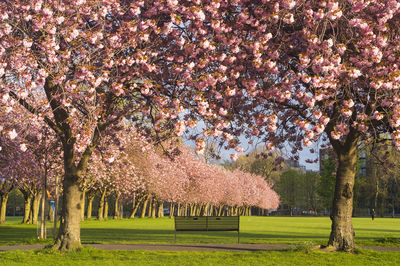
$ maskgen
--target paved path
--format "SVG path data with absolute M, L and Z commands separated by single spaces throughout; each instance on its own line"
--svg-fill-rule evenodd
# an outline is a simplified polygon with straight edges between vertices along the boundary
M 233 252 L 242 251 L 257 251 L 280 250 L 284 250 L 288 249 L 292 246 L 288 244 L 214 244 L 192 245 L 183 245 L 161 244 L 84 244 L 84 246 L 88 246 L 99 249 L 106 250 L 148 250 L 153 251 L 157 250 L 168 251 L 229 251 Z M 21 250 L 31 250 L 40 249 L 45 247 L 45 245 L 22 245 L 4 246 L 0 245 L 0 251 Z M 400 251 L 400 247 L 374 246 L 364 246 L 363 249 L 371 249 L 377 251 Z

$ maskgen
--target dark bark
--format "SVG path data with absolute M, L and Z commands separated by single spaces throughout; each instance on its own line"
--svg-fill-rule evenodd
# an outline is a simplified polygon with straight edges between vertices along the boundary
M 352 223 L 353 199 L 353 189 L 355 181 L 356 167 L 357 158 L 356 154 L 358 138 L 351 133 L 347 137 L 346 143 L 339 145 L 333 145 L 338 159 L 338 166 L 336 176 L 336 180 L 331 217 L 332 223 L 331 232 L 328 245 L 333 246 L 336 250 L 352 252 L 355 246 L 354 237 L 354 231 Z

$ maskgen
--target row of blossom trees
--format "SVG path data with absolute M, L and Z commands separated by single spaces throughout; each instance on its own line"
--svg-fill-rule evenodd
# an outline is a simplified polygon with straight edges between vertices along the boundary
M 112 157 L 101 158 L 100 153 L 95 153 L 92 158 L 93 162 L 88 170 L 84 191 L 88 191 L 88 202 L 87 217 L 91 217 L 93 198 L 97 194 L 100 199 L 98 214 L 98 219 L 103 219 L 108 213 L 108 197 L 113 195 L 115 199 L 115 217 L 120 216 L 118 203 L 129 200 L 133 202 L 131 217 L 133 218 L 139 208 L 143 209 L 141 216 L 145 215 L 147 204 L 152 204 L 151 208 L 155 211 L 157 205 L 160 210 L 165 202 L 171 203 L 170 212 L 179 215 L 205 215 L 213 211 L 212 206 L 218 207 L 220 213 L 223 207 L 244 207 L 243 209 L 253 206 L 265 209 L 276 209 L 279 204 L 279 197 L 262 177 L 242 172 L 238 170 L 228 171 L 219 166 L 207 164 L 201 159 L 194 156 L 188 148 L 180 147 L 180 154 L 170 158 L 162 154 L 153 147 L 145 147 L 137 141 L 127 149 L 116 154 Z M 185 211 L 178 208 L 185 206 Z
M 85 201 L 87 197 L 87 218 L 91 218 L 93 201 L 96 195 L 100 198 L 98 213 L 98 219 L 108 218 L 108 199 L 112 196 L 115 200 L 115 217 L 122 216 L 118 212 L 123 202 L 132 201 L 133 205 L 132 218 L 140 207 L 143 217 L 147 205 L 154 210 L 156 205 L 161 214 L 163 202 L 170 202 L 171 214 L 182 215 L 194 215 L 221 214 L 223 209 L 228 207 L 236 207 L 230 210 L 231 214 L 238 214 L 237 207 L 241 207 L 242 213 L 248 212 L 248 207 L 255 206 L 265 209 L 274 209 L 278 207 L 279 197 L 262 177 L 242 172 L 238 170 L 228 171 L 219 166 L 208 164 L 202 159 L 195 156 L 188 147 L 180 145 L 179 149 L 167 152 L 167 157 L 161 148 L 151 145 L 143 138 L 137 138 L 137 134 L 127 121 L 119 124 L 120 130 L 102 139 L 91 158 L 89 167 L 80 185 L 83 192 L 81 200 L 81 220 L 85 214 Z M 25 124 L 18 125 L 24 110 L 19 113 L 12 111 L 8 113 L 2 113 L 0 117 L 6 127 L 1 136 L 0 166 L 2 206 L 1 221 L 4 222 L 8 194 L 13 189 L 19 189 L 23 194 L 25 201 L 25 213 L 23 223 L 36 223 L 38 218 L 39 202 L 43 193 L 43 185 L 45 174 L 51 190 L 55 190 L 55 176 L 62 173 L 60 157 L 56 139 L 48 132 L 46 127 L 28 118 Z M 21 132 L 31 132 L 42 130 L 43 134 L 20 134 L 6 138 L 3 134 L 10 128 L 16 128 Z M 7 135 L 13 134 L 11 129 Z

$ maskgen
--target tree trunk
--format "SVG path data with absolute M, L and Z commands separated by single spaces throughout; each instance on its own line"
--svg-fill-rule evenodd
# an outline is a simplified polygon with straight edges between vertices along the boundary
M 27 224 L 25 223 L 30 223 L 29 216 L 31 208 L 32 201 L 33 195 L 32 193 L 27 192 L 23 192 L 24 196 L 24 215 L 22 223 Z
M 101 195 L 100 202 L 99 201 L 98 216 L 98 220 L 103 220 L 104 218 L 104 214 L 103 216 L 104 210 L 104 202 L 106 191 L 106 189 L 104 189 Z
M 92 206 L 94 198 L 94 194 L 93 196 L 88 196 L 87 216 L 87 220 L 90 220 L 92 217 Z
M 147 206 L 148 200 L 149 200 L 147 196 L 143 204 L 141 214 L 141 216 L 139 217 L 143 218 L 145 217 Z
M 46 193 L 46 180 L 42 190 L 41 205 L 41 228 L 40 237 L 41 239 L 45 239 L 47 238 L 46 225 L 45 209 Z
M 190 216 L 195 216 L 195 204 L 190 204 L 189 206 Z
M 152 201 L 151 208 L 152 206 L 151 211 L 151 218 L 156 218 L 157 202 L 154 198 Z
M 120 195 L 117 193 L 115 198 L 114 211 L 114 217 L 112 218 L 116 219 L 119 219 L 120 215 L 119 210 L 119 199 Z
M 357 138 L 352 139 L 349 135 L 346 142 L 342 147 L 342 145 L 334 147 L 338 158 L 338 165 L 332 211 L 331 217 L 332 223 L 331 232 L 328 245 L 333 246 L 336 250 L 347 251 L 353 251 L 355 246 L 354 237 L 354 231 L 352 223 L 353 199 L 353 189 L 355 180 L 357 156 L 356 157 L 357 143 Z
M 1 199 L 0 216 L 0 224 L 4 224 L 5 223 L 6 213 L 6 207 L 8 199 L 9 193 L 4 193 L 6 194 L 1 195 Z
M 83 189 L 82 193 L 81 202 L 81 221 L 84 221 L 85 213 L 85 205 L 86 193 L 86 189 Z
M 37 193 L 35 193 L 33 200 L 32 209 L 32 213 L 31 220 L 32 224 L 37 224 L 38 217 L 39 211 L 39 205 L 41 197 L 41 194 L 39 190 Z
M 222 210 L 223 206 L 221 204 L 218 208 L 218 212 L 217 216 L 221 216 L 222 212 Z
M 123 204 L 119 204 L 119 219 L 123 219 L 124 217 Z
M 169 218 L 172 218 L 174 216 L 175 208 L 175 204 L 171 202 L 170 204 L 169 213 Z
M 159 201 L 158 208 L 158 212 L 157 216 L 160 218 L 164 217 L 164 203 L 162 200 L 160 203 Z
M 80 237 L 80 233 L 81 211 L 82 192 L 79 187 L 79 176 L 73 172 L 65 170 L 66 173 L 63 182 L 63 194 L 62 198 L 63 202 L 62 211 L 62 217 L 60 221 L 60 226 L 58 235 L 53 248 L 58 249 L 62 251 L 69 250 L 75 250 L 81 247 Z
M 141 203 L 145 198 L 146 197 L 144 194 L 143 196 L 139 198 L 137 202 L 135 204 L 135 196 L 133 199 L 133 204 L 132 202 L 133 208 L 132 212 L 129 218 L 132 218 L 130 219 L 134 218 L 137 211 Z
M 108 218 L 108 212 L 109 208 L 108 201 L 108 196 L 106 196 L 104 200 L 104 214 L 103 216 L 106 221 Z
M 209 207 L 208 203 L 204 205 L 202 209 L 201 216 L 208 216 L 208 205 Z
M 151 196 L 148 203 L 147 217 L 151 217 L 153 203 L 153 199 Z

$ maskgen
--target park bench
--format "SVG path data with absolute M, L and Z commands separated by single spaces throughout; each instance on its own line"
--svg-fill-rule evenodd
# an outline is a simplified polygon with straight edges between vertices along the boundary
M 179 231 L 237 231 L 238 235 L 238 243 L 240 242 L 239 221 L 239 216 L 175 216 L 175 236 L 174 240 L 176 244 L 176 232 Z

